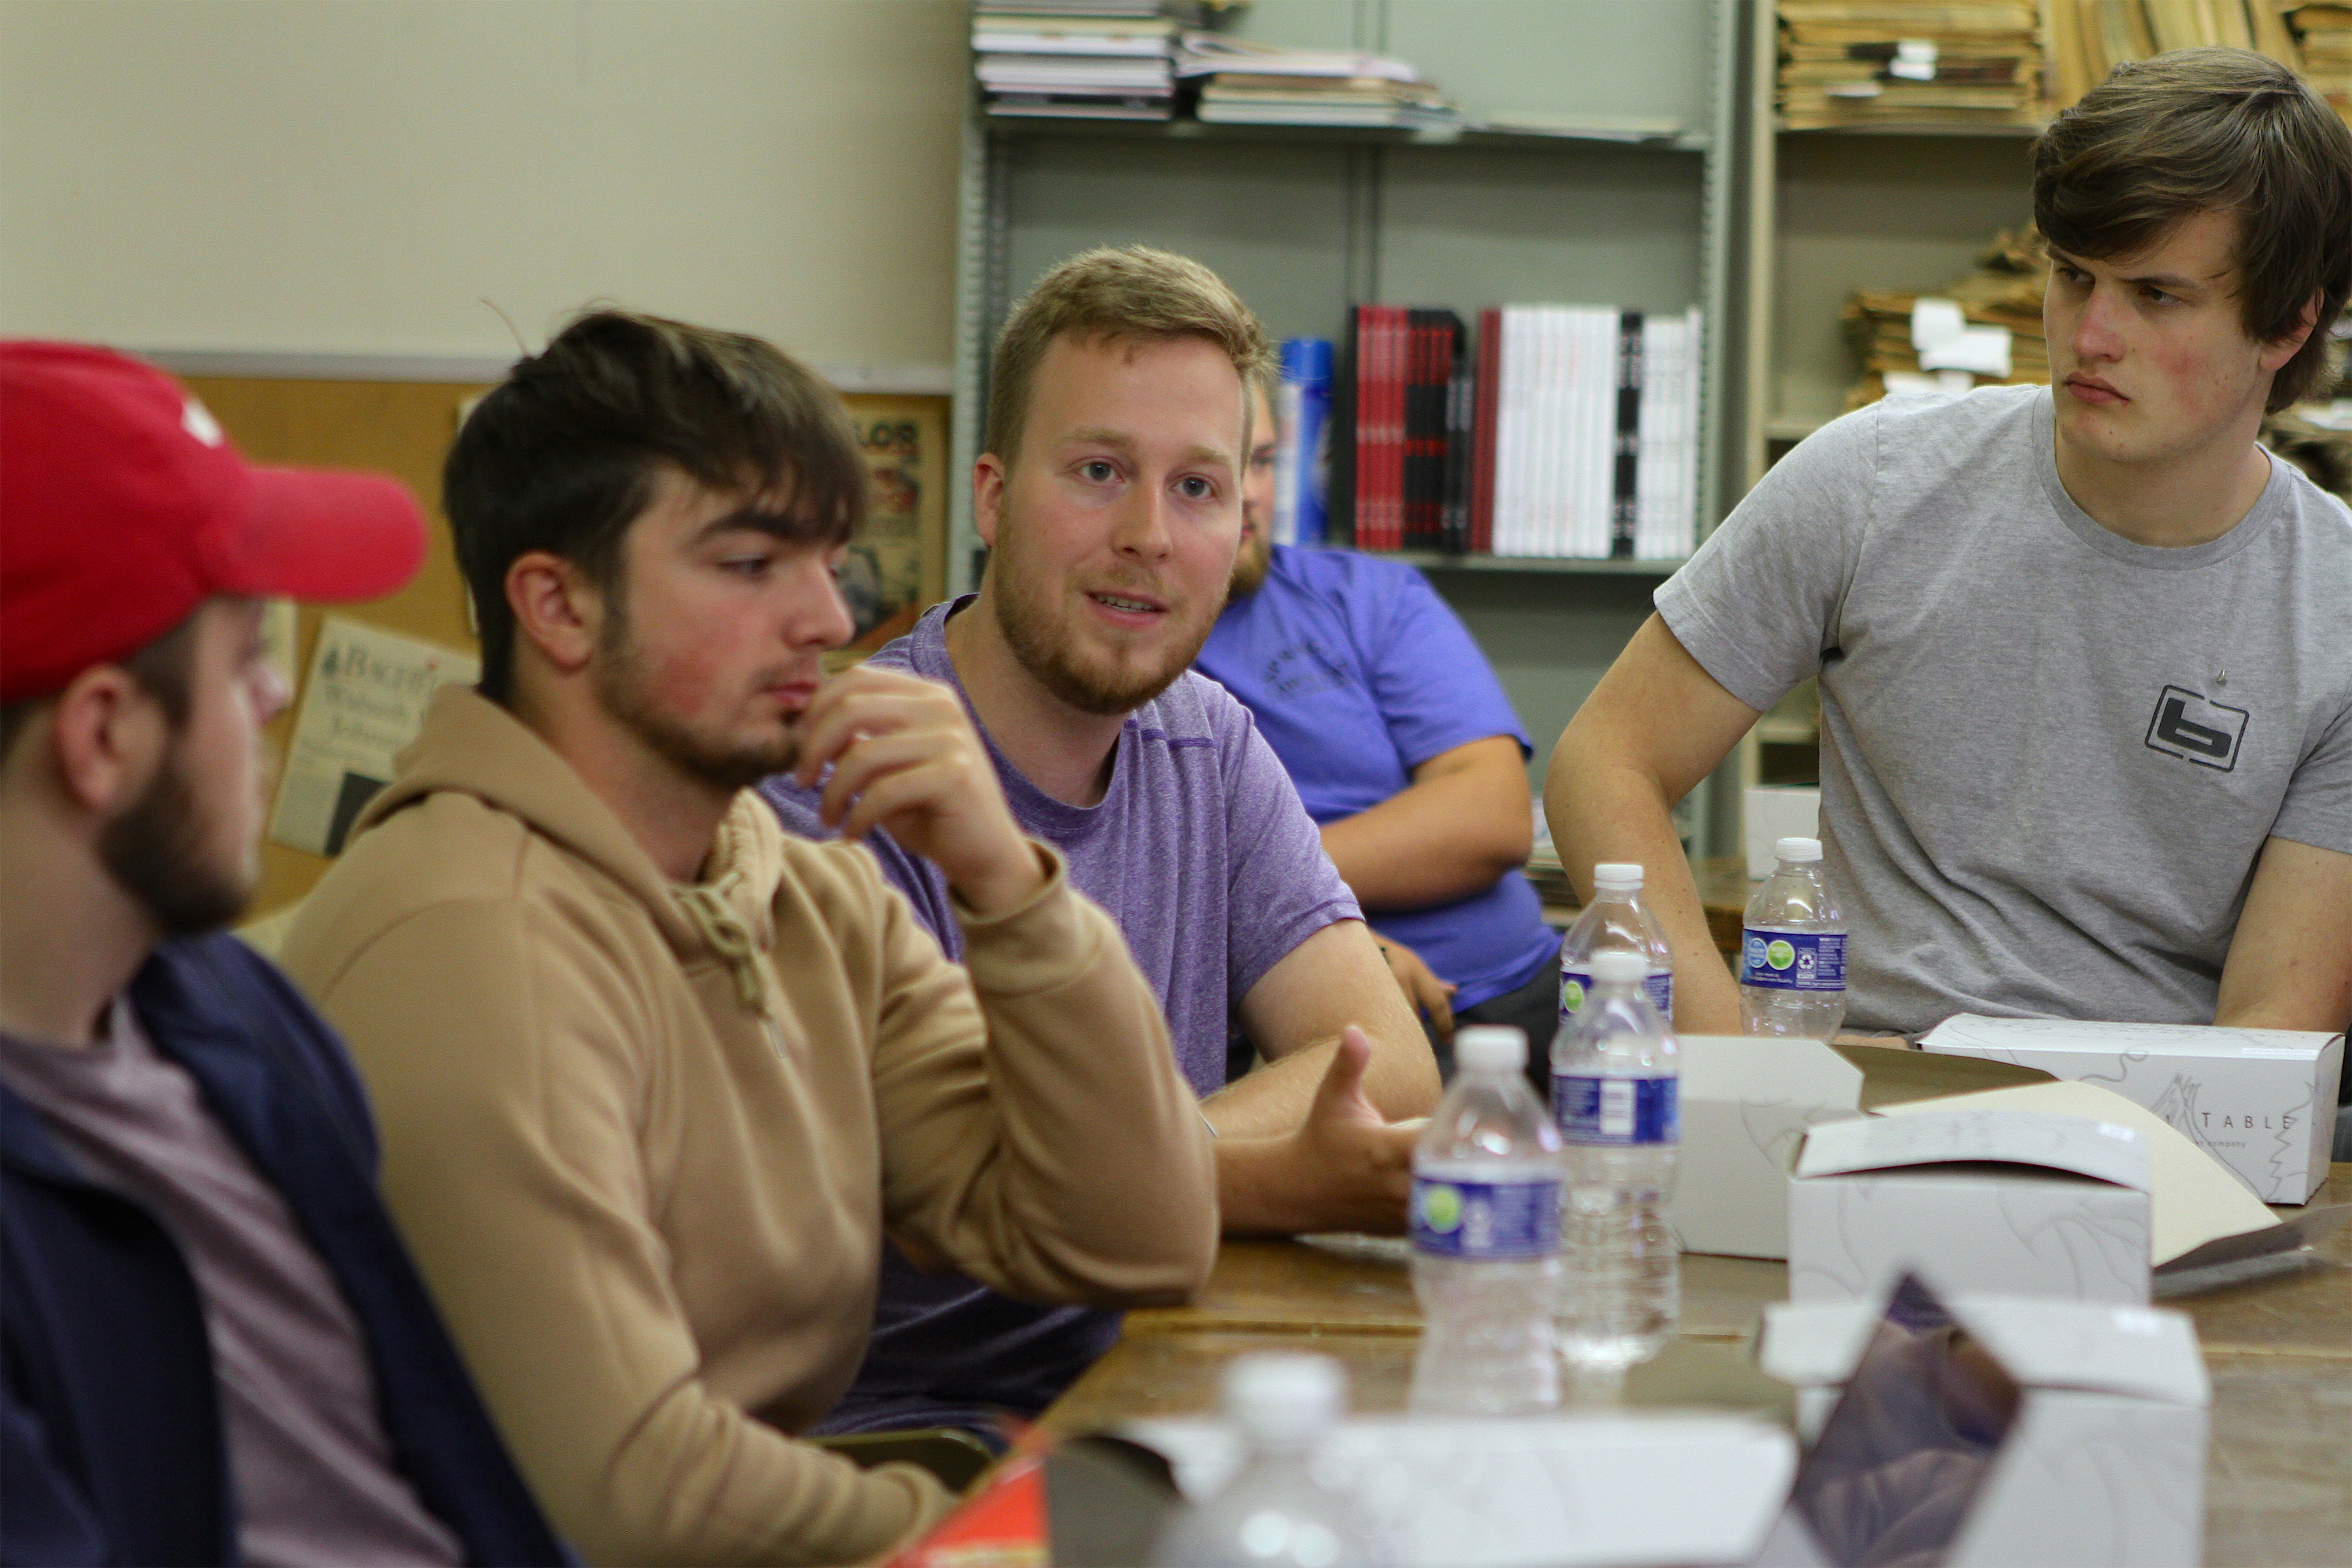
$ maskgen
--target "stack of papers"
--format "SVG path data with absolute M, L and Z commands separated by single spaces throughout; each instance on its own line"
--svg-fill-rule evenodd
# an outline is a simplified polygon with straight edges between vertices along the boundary
M 1174 58 L 1177 76 L 1202 83 L 1198 117 L 1206 122 L 1409 128 L 1457 123 L 1461 115 L 1410 64 L 1394 58 L 1350 51 L 1295 48 L 1196 31 L 1185 34 Z
M 2034 0 L 1779 0 L 1782 43 L 1780 81 L 1782 122 L 1790 129 L 1906 124 L 1990 125 L 2039 123 L 2042 111 L 2042 17 Z
M 1858 407 L 1885 396 L 1966 390 L 1979 384 L 2048 384 L 2051 375 L 2041 313 L 2047 260 L 2039 234 L 2030 228 L 2000 235 L 1972 271 L 1954 280 L 1940 294 L 1923 296 L 1904 291 L 1864 289 L 1852 296 L 1843 311 L 1846 333 L 1863 360 L 1864 375 L 1848 393 L 1848 408 Z
M 1171 118 L 1174 79 L 1170 58 L 1177 25 L 1159 0 L 1010 0 L 1004 4 L 982 4 L 974 13 L 972 39 L 976 73 L 989 114 L 1003 116 L 1150 120 Z

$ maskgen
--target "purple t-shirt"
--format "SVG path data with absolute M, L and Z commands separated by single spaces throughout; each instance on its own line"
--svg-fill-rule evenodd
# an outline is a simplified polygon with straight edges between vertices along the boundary
M 1361 913 L 1329 860 L 1288 776 L 1243 707 L 1213 682 L 1190 671 L 1125 719 L 1104 799 L 1091 807 L 1072 806 L 1042 792 L 1016 771 L 981 728 L 1018 826 L 1064 854 L 1073 885 L 1108 911 L 1167 1015 L 1178 1066 L 1199 1095 L 1222 1088 L 1236 1005 L 1266 973 L 1314 931 Z M 1015 1303 L 961 1277 L 924 1275 L 886 1247 L 875 1333 L 856 1384 L 817 1430 L 835 1432 L 954 1423 L 989 1406 L 1033 1412 L 1049 1403 L 1117 1338 L 1117 1313 Z M 951 958 L 961 958 L 961 937 L 939 869 L 877 833 L 867 839 L 883 869 Z M 968 597 L 930 608 L 911 632 L 872 655 L 872 665 L 908 670 L 961 690 L 944 641 L 945 622 L 972 601 Z M 775 777 L 760 786 L 789 830 L 808 837 L 831 837 L 817 820 L 818 795 Z
M 1528 740 L 1486 658 L 1463 625 L 1414 567 L 1351 552 L 1276 546 L 1262 587 L 1226 608 L 1194 662 L 1246 706 L 1294 782 L 1312 819 L 1322 825 L 1363 813 L 1408 787 L 1413 769 L 1445 752 L 1486 737 L 1509 736 L 1528 753 Z M 1464 1009 L 1516 990 L 1553 961 L 1559 941 L 1542 922 L 1540 901 L 1520 871 L 1513 868 L 1480 892 L 1443 905 L 1370 916 L 1374 928 L 1415 950 L 1439 976 L 1457 985 L 1454 1005 Z

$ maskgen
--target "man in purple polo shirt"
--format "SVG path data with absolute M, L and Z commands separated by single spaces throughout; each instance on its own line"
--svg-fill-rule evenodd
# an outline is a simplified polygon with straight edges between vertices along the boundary
M 1230 600 L 1194 663 L 1246 706 L 1291 778 L 1334 863 L 1364 909 L 1402 987 L 1426 1016 L 1444 1061 L 1455 1022 L 1517 1026 L 1529 1037 L 1529 1074 L 1549 1087 L 1548 1049 L 1558 1022 L 1554 966 L 1560 938 L 1542 921 L 1540 902 L 1521 871 L 1532 837 L 1527 739 L 1486 658 L 1459 620 L 1412 565 L 1356 552 L 1273 545 L 1270 534 L 1276 435 L 1265 374 L 1254 379 L 1253 452 Z
M 1212 272 L 1181 258 L 1133 247 L 1080 255 L 1051 271 L 1010 318 L 994 355 L 986 449 L 973 473 L 976 524 L 993 552 L 978 595 L 939 607 L 873 660 L 952 685 L 972 710 L 1022 827 L 1064 852 L 1075 885 L 1110 910 L 1168 1012 L 1175 1052 L 1217 1135 L 1221 1211 L 1229 1233 L 1402 1228 L 1413 1129 L 1390 1121 L 1425 1113 L 1439 1093 L 1433 1058 L 1285 772 L 1237 701 L 1187 668 L 1222 607 L 1240 533 L 1250 410 L 1244 388 L 1267 351 L 1255 317 Z M 963 1422 L 990 1408 L 1032 1413 L 1054 1398 L 1117 1334 L 1113 1314 L 1015 1303 L 961 1279 L 920 1274 L 896 1254 L 886 1258 L 875 1335 L 856 1386 L 820 1430 L 869 1430 Z M 804 773 L 763 785 L 789 827 L 806 834 L 858 831 L 951 954 L 957 933 L 939 872 L 865 827 L 887 805 Z M 1227 1045 L 1237 1027 L 1266 1064 L 1227 1086 Z

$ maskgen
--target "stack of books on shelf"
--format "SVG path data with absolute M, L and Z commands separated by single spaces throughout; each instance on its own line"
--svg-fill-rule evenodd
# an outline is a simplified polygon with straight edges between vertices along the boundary
M 1406 129 L 1457 122 L 1460 113 L 1407 62 L 1375 55 L 1276 46 L 1197 30 L 1184 35 L 1174 57 L 1177 78 L 1200 88 L 1196 114 L 1203 122 Z
M 972 47 L 987 113 L 998 116 L 1165 121 L 1172 117 L 1174 81 L 1171 58 L 1177 25 L 1160 0 L 984 0 L 973 12 Z
M 2031 227 L 2000 234 L 1975 268 L 1936 295 L 1867 289 L 1855 292 L 1842 311 L 1847 333 L 1863 363 L 1864 374 L 1848 391 L 1846 407 L 1858 408 L 1891 394 L 1965 391 L 1975 385 L 2046 384 L 2052 379 L 2041 312 L 2048 262 L 2040 234 Z M 1938 343 L 1937 300 L 1949 303 L 1943 319 L 1980 335 L 1976 342 Z M 1992 332 L 2006 334 L 2005 349 L 1990 364 L 1973 351 Z
M 1452 311 L 1357 306 L 1337 397 L 1331 483 L 1333 516 L 1351 520 L 1357 549 L 1484 552 L 1500 556 L 1675 561 L 1688 555 L 1696 542 L 1700 319 L 1697 310 L 1653 315 L 1605 307 L 1507 306 L 1482 312 L 1474 356 L 1462 320 Z
M 2305 76 L 2348 121 L 2352 121 L 2352 5 L 2300 5 L 2286 9 L 2283 19 L 2292 24 Z
M 1782 123 L 1791 129 L 1921 125 L 2036 125 L 2042 117 L 2043 42 L 2040 5 L 2033 0 L 1778 0 L 1780 35 L 1780 106 Z

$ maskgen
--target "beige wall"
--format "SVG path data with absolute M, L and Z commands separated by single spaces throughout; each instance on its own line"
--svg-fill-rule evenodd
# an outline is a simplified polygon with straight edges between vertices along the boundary
M 822 363 L 944 366 L 950 359 L 954 194 L 966 22 L 960 0 L 0 0 L 0 330 L 168 351 L 511 357 L 515 343 L 488 300 L 535 345 L 565 310 L 595 297 L 762 334 Z

